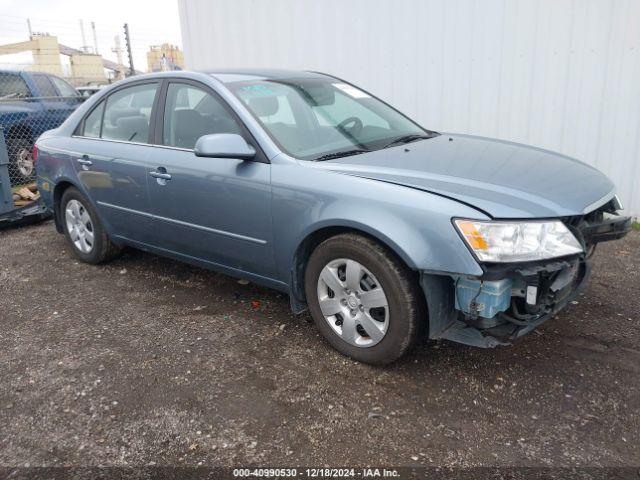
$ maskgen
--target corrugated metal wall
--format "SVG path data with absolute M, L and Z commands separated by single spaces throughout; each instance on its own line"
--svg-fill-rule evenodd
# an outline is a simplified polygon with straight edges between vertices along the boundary
M 226 67 L 264 67 L 321 70 L 346 78 L 392 103 L 430 129 L 469 133 L 511 140 L 557 150 L 597 166 L 614 180 L 628 212 L 640 215 L 640 0 L 232 0 L 179 0 L 183 40 L 188 68 L 199 69 Z

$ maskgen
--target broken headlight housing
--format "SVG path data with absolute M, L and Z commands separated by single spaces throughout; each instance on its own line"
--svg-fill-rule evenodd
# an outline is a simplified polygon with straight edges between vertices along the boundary
M 458 219 L 453 221 L 464 240 L 481 262 L 522 262 L 542 260 L 576 254 L 583 252 L 582 246 L 568 228 L 560 220 L 544 221 L 485 221 Z

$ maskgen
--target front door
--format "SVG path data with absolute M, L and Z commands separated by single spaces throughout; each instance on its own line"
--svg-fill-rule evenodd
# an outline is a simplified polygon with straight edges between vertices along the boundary
M 196 157 L 193 151 L 196 140 L 203 135 L 213 133 L 235 133 L 241 135 L 258 150 L 257 146 L 223 100 L 204 86 L 176 81 L 167 84 L 165 105 L 160 107 L 164 114 L 158 121 L 156 139 L 162 145 L 155 148 L 149 171 L 149 193 L 155 221 L 155 231 L 160 247 L 187 258 L 196 258 L 229 268 L 268 277 L 274 276 L 272 244 L 270 165 L 258 157 L 255 162 L 236 159 L 210 158 Z

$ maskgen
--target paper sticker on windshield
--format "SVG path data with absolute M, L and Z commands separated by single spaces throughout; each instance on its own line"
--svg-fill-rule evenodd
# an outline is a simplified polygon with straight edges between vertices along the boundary
M 354 98 L 370 98 L 370 96 L 364 92 L 350 85 L 342 83 L 334 83 L 333 86 L 337 88 Z
M 250 85 L 242 86 L 242 90 L 249 95 L 258 96 L 271 96 L 276 94 L 272 89 L 267 86 L 260 84 L 254 84 Z

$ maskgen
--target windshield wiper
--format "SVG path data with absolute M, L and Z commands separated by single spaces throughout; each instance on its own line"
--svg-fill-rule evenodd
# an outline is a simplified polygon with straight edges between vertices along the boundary
M 361 149 L 354 149 L 350 150 L 342 151 L 326 154 L 313 159 L 313 161 L 321 161 L 350 156 L 359 154 L 369 152 L 369 150 Z
M 423 134 L 409 134 L 398 137 L 382 147 L 383 149 L 391 147 L 397 145 L 409 143 L 415 141 L 422 139 L 428 139 L 433 137 L 433 135 Z

